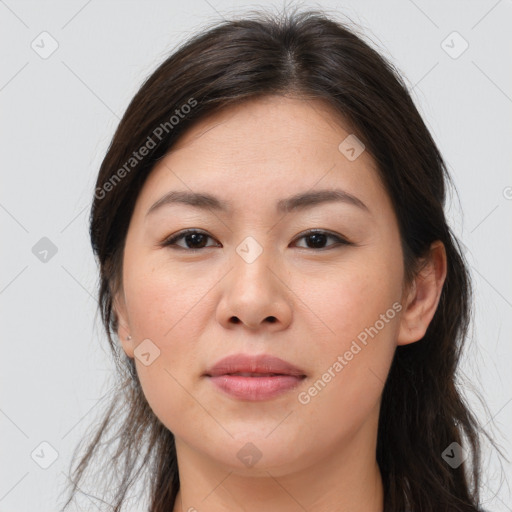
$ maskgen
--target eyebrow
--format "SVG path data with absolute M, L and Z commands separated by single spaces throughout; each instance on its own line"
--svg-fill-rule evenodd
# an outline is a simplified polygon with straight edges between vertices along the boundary
M 326 203 L 341 202 L 355 206 L 369 213 L 369 208 L 357 197 L 341 189 L 324 189 L 326 190 L 310 191 L 297 194 L 287 198 L 279 200 L 276 205 L 276 210 L 281 213 L 287 213 L 293 211 L 300 211 L 314 207 Z M 166 205 L 183 204 L 205 210 L 212 210 L 222 212 L 230 215 L 232 212 L 232 206 L 230 202 L 226 202 L 208 193 L 200 193 L 185 191 L 170 191 L 154 203 L 147 211 L 146 216 Z

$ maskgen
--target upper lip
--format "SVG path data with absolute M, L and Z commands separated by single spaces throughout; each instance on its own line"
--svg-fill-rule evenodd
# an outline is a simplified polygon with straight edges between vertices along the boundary
M 277 374 L 298 376 L 302 377 L 306 375 L 303 371 L 292 364 L 277 357 L 268 354 L 250 355 L 241 353 L 228 356 L 218 361 L 204 373 L 207 376 L 216 376 L 242 372 L 245 373 L 272 373 Z

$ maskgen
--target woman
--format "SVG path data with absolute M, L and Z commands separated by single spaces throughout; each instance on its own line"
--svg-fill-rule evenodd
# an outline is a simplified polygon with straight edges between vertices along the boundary
M 446 165 L 397 71 L 347 27 L 317 11 L 279 15 L 259 14 L 209 28 L 180 47 L 142 85 L 122 119 L 100 169 L 91 213 L 90 238 L 100 266 L 100 303 L 104 324 L 119 370 L 119 390 L 74 473 L 71 501 L 95 455 L 103 452 L 112 510 L 120 510 L 137 478 L 145 473 L 149 511 L 244 511 L 479 511 L 479 427 L 456 386 L 455 373 L 470 317 L 471 289 L 466 263 L 444 216 Z M 105 457 L 105 438 L 116 451 Z M 121 473 L 115 488 L 110 483 Z

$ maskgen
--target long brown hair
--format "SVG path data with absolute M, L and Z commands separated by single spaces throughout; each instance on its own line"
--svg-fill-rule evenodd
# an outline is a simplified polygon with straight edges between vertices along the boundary
M 456 384 L 456 371 L 471 317 L 471 281 L 459 243 L 447 224 L 444 212 L 446 185 L 450 179 L 443 158 L 413 102 L 402 77 L 390 63 L 346 25 L 318 10 L 296 11 L 276 15 L 261 11 L 216 24 L 187 41 L 163 62 L 142 85 L 124 113 L 99 171 L 90 218 L 90 238 L 100 271 L 99 299 L 101 314 L 119 376 L 112 400 L 72 475 L 73 487 L 64 509 L 76 495 L 87 468 L 98 454 L 104 458 L 104 486 L 112 491 L 111 510 L 120 511 L 132 485 L 145 471 L 150 512 L 172 511 L 179 488 L 179 476 L 173 435 L 155 416 L 144 397 L 133 360 L 127 357 L 115 340 L 118 326 L 112 300 L 121 283 L 124 241 L 137 197 L 152 168 L 195 121 L 226 107 L 261 95 L 292 94 L 305 99 L 322 99 L 343 117 L 374 159 L 395 210 L 401 234 L 406 280 L 410 284 L 432 242 L 440 239 L 446 248 L 448 270 L 438 308 L 422 341 L 398 347 L 383 391 L 378 431 L 377 458 L 384 484 L 385 512 L 477 511 L 479 506 L 480 464 L 479 427 Z M 441 455 L 453 443 L 459 443 L 471 456 L 463 464 L 452 468 Z

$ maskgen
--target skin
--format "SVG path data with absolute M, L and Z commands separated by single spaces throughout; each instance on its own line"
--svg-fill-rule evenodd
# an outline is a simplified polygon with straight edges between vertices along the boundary
M 137 200 L 126 238 L 123 265 L 123 285 L 115 297 L 121 344 L 130 358 L 141 341 L 149 338 L 161 354 L 147 367 L 135 356 L 137 370 L 145 396 L 157 417 L 175 435 L 181 487 L 173 512 L 234 510 L 279 512 L 312 511 L 376 512 L 384 506 L 382 482 L 376 459 L 377 428 L 381 395 L 396 346 L 421 340 L 436 310 L 446 274 L 446 256 L 442 243 L 434 243 L 423 270 L 409 287 L 404 281 L 404 267 L 397 220 L 389 198 L 378 177 L 373 160 L 367 150 L 351 162 L 337 147 L 352 131 L 322 102 L 279 96 L 268 96 L 229 108 L 201 120 L 183 135 L 169 154 L 155 166 Z M 298 387 L 268 401 L 240 401 L 219 391 L 203 374 L 209 367 L 224 356 L 238 352 L 275 355 L 301 368 L 307 376 Z M 307 390 L 346 352 L 360 333 L 377 322 L 395 302 L 403 307 L 344 367 L 307 404 L 299 403 L 298 394 Z M 301 191 L 341 188 L 365 202 L 369 211 L 344 202 L 327 202 L 304 210 L 277 214 L 274 203 Z M 166 205 L 146 215 L 151 206 L 170 190 L 207 192 L 232 203 L 233 214 L 179 204 Z M 181 238 L 174 247 L 158 245 L 168 237 L 190 227 L 209 235 L 200 243 Z M 250 264 L 237 253 L 236 248 L 250 235 L 264 251 Z M 347 238 L 353 245 L 339 245 L 329 235 L 316 243 L 303 232 L 320 228 Z M 250 441 L 262 456 L 250 467 L 236 455 Z

